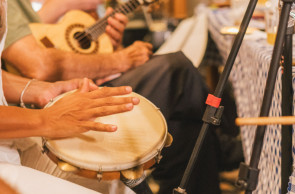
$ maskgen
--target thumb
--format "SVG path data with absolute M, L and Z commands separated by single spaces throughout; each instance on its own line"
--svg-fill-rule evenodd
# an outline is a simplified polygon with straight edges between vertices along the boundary
M 84 78 L 82 83 L 80 84 L 79 89 L 78 91 L 82 93 L 87 92 L 91 91 L 90 90 L 89 81 L 87 78 Z
M 110 75 L 100 79 L 98 79 L 95 81 L 96 85 L 100 85 L 106 82 L 110 81 L 119 77 L 123 74 L 121 73 L 117 73 Z

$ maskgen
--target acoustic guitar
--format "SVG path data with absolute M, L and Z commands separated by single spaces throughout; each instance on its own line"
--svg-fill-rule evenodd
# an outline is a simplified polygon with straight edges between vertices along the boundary
M 121 13 L 125 15 L 134 10 L 141 5 L 146 5 L 151 3 L 155 0 L 131 0 L 119 6 L 110 14 L 97 21 L 91 16 L 87 13 L 77 10 L 70 11 L 64 15 L 64 17 L 56 24 L 51 24 L 33 23 L 29 24 L 31 30 L 33 35 L 37 40 L 40 44 L 48 48 L 55 48 L 67 51 L 72 51 L 77 53 L 86 54 L 105 53 L 109 53 L 113 51 L 113 47 L 109 38 L 105 33 L 105 29 L 107 25 L 107 19 L 112 16 L 116 13 Z

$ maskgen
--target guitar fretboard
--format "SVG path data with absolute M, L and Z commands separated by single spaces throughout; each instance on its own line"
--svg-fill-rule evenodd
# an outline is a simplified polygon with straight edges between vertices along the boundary
M 143 4 L 137 0 L 131 0 L 123 4 L 116 8 L 115 9 L 112 13 L 104 17 L 98 21 L 93 25 L 86 29 L 85 32 L 90 35 L 92 40 L 97 40 L 97 38 L 105 32 L 105 29 L 108 23 L 107 24 L 107 19 L 115 15 L 115 13 L 121 13 L 125 15 L 134 10 L 140 5 Z

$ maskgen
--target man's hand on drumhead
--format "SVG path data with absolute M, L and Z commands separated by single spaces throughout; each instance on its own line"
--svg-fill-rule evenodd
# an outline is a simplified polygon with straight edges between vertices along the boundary
M 70 136 L 90 130 L 112 132 L 117 130 L 117 126 L 111 124 L 107 124 L 96 122 L 94 122 L 95 118 L 128 111 L 132 110 L 134 105 L 139 104 L 139 99 L 135 97 L 121 96 L 132 92 L 132 88 L 128 86 L 116 87 L 104 87 L 91 91 L 90 90 L 87 79 L 84 79 L 84 83 L 79 90 L 70 94 L 65 96 L 48 108 L 43 109 L 44 117 L 44 137 L 65 137 Z
M 60 81 L 52 83 L 49 82 L 37 81 L 32 82 L 30 86 L 28 88 L 26 93 L 24 94 L 23 99 L 26 104 L 33 104 L 37 106 L 38 107 L 42 108 L 52 99 L 61 94 L 72 90 L 77 89 L 85 82 L 89 87 L 90 91 L 94 90 L 98 88 L 97 86 L 92 80 L 84 78 L 85 79 L 75 79 L 64 81 Z

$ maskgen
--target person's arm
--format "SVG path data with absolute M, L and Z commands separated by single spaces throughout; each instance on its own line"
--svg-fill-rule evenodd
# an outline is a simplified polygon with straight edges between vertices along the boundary
M 117 126 L 110 124 L 105 124 L 92 121 L 97 117 L 129 111 L 133 109 L 133 105 L 139 104 L 139 99 L 132 97 L 115 97 L 113 96 L 128 94 L 132 91 L 132 88 L 123 86 L 111 88 L 105 87 L 98 89 L 92 90 L 92 87 L 88 79 L 83 79 L 81 87 L 78 91 L 66 96 L 48 108 L 42 109 L 29 109 L 7 106 L 0 106 L 0 138 L 12 138 L 36 136 L 53 137 L 64 137 L 73 135 L 91 130 L 112 132 L 117 130 Z M 16 76 L 11 78 L 9 74 L 3 74 L 3 88 L 8 101 L 12 101 L 11 96 L 19 94 L 27 82 L 22 82 L 26 80 L 17 80 Z M 25 96 L 27 101 L 34 101 L 40 93 L 38 90 L 49 90 L 43 88 L 44 83 L 40 82 L 35 82 L 36 86 L 29 86 Z M 51 85 L 52 88 L 48 95 L 53 95 L 50 97 L 56 97 L 51 92 L 55 90 L 55 85 Z M 60 89 L 57 89 L 56 95 L 57 94 Z M 17 81 L 16 85 L 13 84 Z
M 64 15 L 67 12 L 71 10 L 77 9 L 86 11 L 95 10 L 96 10 L 97 6 L 103 2 L 103 0 L 45 0 L 40 10 L 37 12 L 41 19 L 43 23 L 56 23 L 60 17 Z
M 3 57 L 7 62 L 11 64 L 24 76 L 41 80 L 46 80 L 51 81 L 87 77 L 94 80 L 118 73 L 127 71 L 129 69 L 142 64 L 148 60 L 152 53 L 152 47 L 150 43 L 137 42 L 132 45 L 113 54 L 82 55 L 71 52 L 65 52 L 60 50 L 41 47 L 37 42 L 33 36 L 28 25 L 31 22 L 38 22 L 38 16 L 27 1 L 22 1 L 10 0 L 8 3 L 8 30 Z M 24 14 L 25 11 L 31 14 Z M 122 22 L 118 22 L 123 26 Z
M 87 77 L 91 79 L 96 79 L 105 77 L 117 73 L 123 72 L 142 64 L 148 60 L 152 54 L 152 48 L 151 44 L 142 42 L 136 42 L 130 46 L 114 53 L 106 54 L 101 54 L 85 55 L 72 52 L 67 52 L 52 48 L 45 48 L 40 46 L 32 35 L 28 35 L 17 41 L 5 49 L 2 56 L 7 61 L 11 64 L 24 76 L 31 78 L 36 78 L 39 80 L 55 81 L 60 80 L 66 80 L 74 78 L 80 78 Z
M 18 192 L 14 189 L 7 183 L 2 179 L 0 179 L 0 189 L 1 193 L 6 194 L 19 194 L 19 192 Z
M 23 77 L 9 73 L 5 71 L 2 71 L 3 89 L 6 98 L 9 103 L 20 104 L 20 99 L 21 93 L 30 80 L 31 80 L 28 86 L 25 90 L 23 94 L 23 98 L 22 99 L 25 104 L 32 104 L 36 106 L 41 108 L 45 106 L 49 101 L 51 99 L 63 93 L 79 88 L 83 82 L 83 79 L 72 79 L 67 81 L 47 82 L 37 80 L 33 80 Z M 90 79 L 89 81 L 89 89 L 90 91 L 94 90 L 98 88 Z

